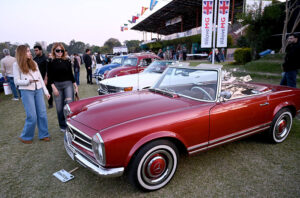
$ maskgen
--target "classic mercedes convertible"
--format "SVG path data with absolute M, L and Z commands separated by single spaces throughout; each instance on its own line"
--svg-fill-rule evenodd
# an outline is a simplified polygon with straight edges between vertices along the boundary
M 230 73 L 222 72 L 222 65 L 200 65 L 196 67 L 184 66 L 171 66 L 167 68 L 153 87 L 147 90 L 119 93 L 89 98 L 68 104 L 64 110 L 68 126 L 64 139 L 65 149 L 71 158 L 100 176 L 107 177 L 121 176 L 125 171 L 131 183 L 145 191 L 152 191 L 164 187 L 174 176 L 178 163 L 180 153 L 194 154 L 250 135 L 262 132 L 266 134 L 267 139 L 274 143 L 281 143 L 287 138 L 292 126 L 293 119 L 300 111 L 300 89 L 274 85 L 248 82 L 251 77 L 237 78 L 233 77 Z

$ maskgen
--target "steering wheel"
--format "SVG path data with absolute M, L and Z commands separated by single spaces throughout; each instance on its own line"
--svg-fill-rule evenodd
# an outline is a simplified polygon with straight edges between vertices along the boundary
M 211 100 L 213 100 L 213 99 L 209 93 L 204 89 L 200 87 L 196 86 L 195 86 L 191 88 L 191 92 L 192 91 L 198 90 L 202 92 Z

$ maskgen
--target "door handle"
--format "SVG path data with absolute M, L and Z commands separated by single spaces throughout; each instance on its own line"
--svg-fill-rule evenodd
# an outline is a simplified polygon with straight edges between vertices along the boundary
M 260 104 L 260 106 L 265 106 L 270 104 L 267 102 L 263 103 L 265 104 Z

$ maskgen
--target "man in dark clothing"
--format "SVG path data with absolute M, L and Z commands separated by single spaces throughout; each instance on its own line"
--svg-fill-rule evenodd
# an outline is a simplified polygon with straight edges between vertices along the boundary
M 300 63 L 299 59 L 300 51 L 300 45 L 298 37 L 295 36 L 297 35 L 291 34 L 290 34 L 288 38 L 288 44 L 286 48 L 286 55 L 284 60 L 284 64 L 283 62 L 282 66 L 283 71 L 282 75 L 282 79 L 280 83 L 280 85 L 283 85 L 292 87 L 296 87 L 297 82 L 296 81 L 297 76 L 298 72 L 298 69 L 300 69 Z
M 52 89 L 51 85 L 47 84 L 47 70 L 48 62 L 46 56 L 43 54 L 42 47 L 38 45 L 35 45 L 34 48 L 34 52 L 36 56 L 35 56 L 34 60 L 38 65 L 41 75 L 45 83 L 47 88 L 50 95 L 50 99 L 48 101 L 49 107 L 47 108 L 53 108 L 53 102 Z
M 87 84 L 93 84 L 92 81 L 92 60 L 90 56 L 91 51 L 89 50 L 91 49 L 86 49 L 86 54 L 83 55 L 83 61 L 84 61 L 87 73 Z

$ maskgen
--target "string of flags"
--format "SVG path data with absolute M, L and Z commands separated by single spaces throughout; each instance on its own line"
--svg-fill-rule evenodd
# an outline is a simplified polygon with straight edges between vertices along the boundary
M 158 2 L 158 0 L 151 0 L 150 2 L 150 6 L 148 7 L 144 7 L 144 5 L 141 9 L 141 13 L 137 13 L 136 15 L 132 16 L 132 18 L 128 20 L 128 23 L 132 24 L 136 23 L 136 22 L 148 9 L 152 11 L 154 7 L 155 7 Z M 122 32 L 128 30 L 128 24 L 124 24 L 124 25 L 120 27 L 120 29 Z

